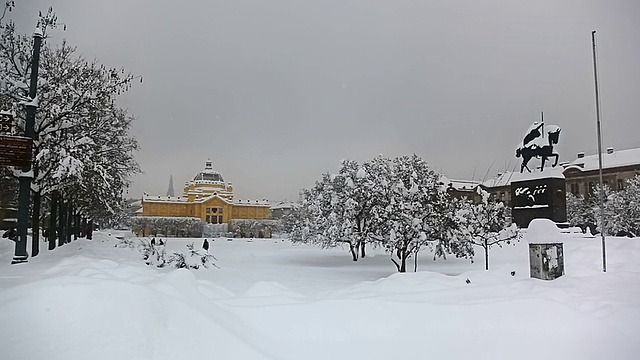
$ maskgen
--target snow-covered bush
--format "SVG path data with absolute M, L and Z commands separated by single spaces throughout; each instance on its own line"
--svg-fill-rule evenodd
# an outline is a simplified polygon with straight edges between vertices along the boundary
M 166 241 L 153 239 L 149 240 L 145 239 L 141 239 L 137 247 L 140 252 L 146 265 L 155 266 L 161 268 L 167 266 L 177 268 L 184 268 L 194 270 L 202 268 L 218 267 L 215 262 L 217 260 L 214 255 L 210 254 L 208 250 L 200 249 L 196 249 L 194 243 L 186 244 L 187 252 L 177 251 L 168 256 L 166 252 Z M 121 240 L 120 244 L 124 244 L 127 246 L 117 246 L 120 247 L 130 247 L 131 241 Z
M 157 244 L 154 239 L 148 240 L 144 239 L 140 239 L 140 245 L 139 249 L 146 264 L 156 266 L 160 268 L 164 267 L 167 263 L 166 255 L 165 242 L 160 239 Z
M 129 237 L 126 237 L 126 236 L 121 239 L 120 238 L 118 244 L 116 244 L 116 247 L 121 248 L 128 248 L 133 249 L 137 247 L 133 240 Z
M 215 263 L 216 259 L 213 255 L 208 253 L 208 251 L 196 249 L 193 243 L 186 245 L 188 250 L 186 254 L 181 252 L 174 252 L 168 260 L 168 264 L 173 267 L 191 269 L 195 270 L 201 268 L 218 267 Z

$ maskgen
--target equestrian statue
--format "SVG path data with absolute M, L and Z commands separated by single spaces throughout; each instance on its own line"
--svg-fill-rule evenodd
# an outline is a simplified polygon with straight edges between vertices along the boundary
M 545 123 L 536 121 L 528 130 L 522 142 L 516 150 L 516 158 L 522 157 L 522 162 L 520 172 L 522 173 L 526 168 L 528 172 L 532 172 L 527 165 L 532 158 L 541 158 L 540 171 L 543 171 L 546 160 L 553 157 L 555 160 L 552 167 L 557 166 L 559 159 L 559 154 L 553 150 L 553 146 L 558 144 L 561 128 L 555 125 L 545 125 Z

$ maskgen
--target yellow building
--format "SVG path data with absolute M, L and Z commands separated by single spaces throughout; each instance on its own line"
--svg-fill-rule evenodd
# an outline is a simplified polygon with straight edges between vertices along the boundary
M 150 196 L 145 194 L 142 199 L 142 216 L 183 217 L 198 217 L 207 223 L 216 224 L 228 223 L 231 219 L 269 219 L 270 205 L 266 199 L 260 200 L 234 200 L 232 184 L 224 181 L 220 173 L 213 169 L 211 160 L 207 160 L 205 168 L 190 181 L 185 184 L 184 191 L 184 196 Z

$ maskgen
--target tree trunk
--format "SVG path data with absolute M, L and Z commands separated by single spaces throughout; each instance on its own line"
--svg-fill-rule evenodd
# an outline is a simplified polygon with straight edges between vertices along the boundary
M 396 252 L 400 261 L 400 265 L 395 259 L 394 260 L 392 255 L 391 260 L 395 265 L 399 273 L 405 273 L 406 271 L 406 260 L 408 256 L 406 249 L 397 249 Z
M 74 240 L 77 240 L 79 236 L 80 228 L 80 216 L 79 214 L 75 214 L 74 217 Z
M 366 254 L 365 253 L 365 249 L 366 243 L 363 241 L 361 241 L 360 244 L 361 258 L 365 258 Z
M 489 270 L 489 260 L 488 247 L 487 240 L 485 240 L 484 243 L 485 261 L 485 270 Z
M 94 227 L 93 220 L 89 220 L 87 226 L 87 240 L 92 240 L 93 228 Z
M 400 264 L 398 264 L 398 262 L 393 259 L 393 255 L 391 255 L 391 260 L 394 264 L 396 266 L 398 273 L 400 270 Z
M 66 243 L 70 243 L 71 241 L 73 230 L 72 226 L 73 214 L 73 204 L 71 200 L 68 203 L 67 209 L 66 222 L 66 230 L 67 228 L 66 235 Z
M 48 233 L 48 249 L 51 250 L 55 249 L 56 243 L 57 228 L 56 224 L 57 218 L 58 194 L 58 190 L 52 192 L 51 202 L 50 207 L 50 215 Z
M 418 262 L 418 255 L 419 251 L 416 251 L 414 259 L 414 272 L 417 272 Z
M 33 193 L 32 221 L 32 257 L 38 256 L 39 251 L 40 239 L 39 233 L 40 229 L 40 225 L 41 193 L 38 191 Z
M 350 249 L 350 253 L 351 251 L 353 261 L 357 261 L 358 259 L 358 255 L 356 250 L 353 244 L 351 242 L 349 243 Z
M 83 216 L 81 216 L 80 225 L 80 237 L 86 237 L 87 227 L 87 221 L 85 217 Z
M 64 201 L 64 195 L 60 193 L 58 203 L 59 207 L 58 226 L 58 246 L 61 246 L 65 244 L 65 231 L 66 231 L 65 227 L 66 221 L 65 223 L 66 207 Z

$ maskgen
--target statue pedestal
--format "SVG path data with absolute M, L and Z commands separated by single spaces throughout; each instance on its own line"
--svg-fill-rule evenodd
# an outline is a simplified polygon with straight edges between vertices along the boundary
M 544 218 L 549 219 L 557 223 L 567 222 L 566 209 L 565 178 L 562 173 L 561 169 L 546 169 L 541 172 L 514 174 L 511 182 L 512 214 L 513 220 L 519 228 L 527 228 L 532 219 L 539 218 Z

